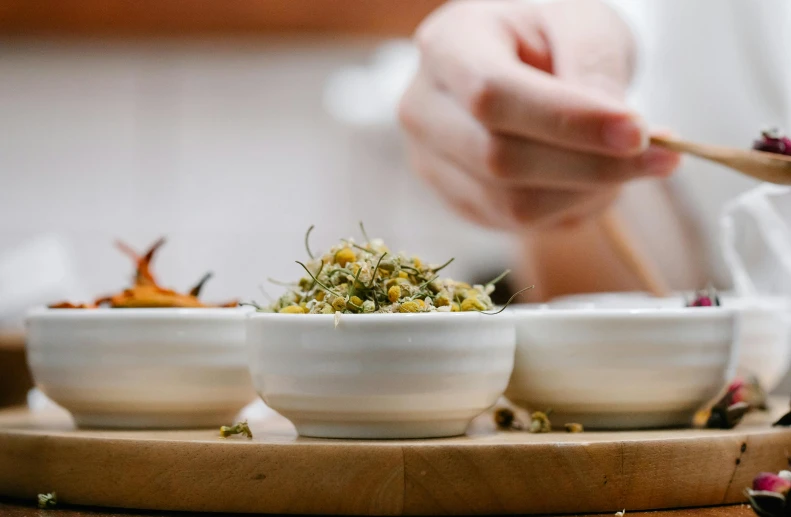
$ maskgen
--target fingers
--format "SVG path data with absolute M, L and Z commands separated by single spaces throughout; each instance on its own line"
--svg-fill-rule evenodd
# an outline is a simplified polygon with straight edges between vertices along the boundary
M 442 195 L 447 203 L 466 218 L 478 224 L 512 230 L 560 224 L 568 220 L 586 218 L 601 212 L 616 198 L 617 187 L 592 191 L 571 191 L 530 187 L 495 186 L 483 182 L 443 156 L 426 150 L 413 141 L 409 144 L 413 167 L 425 181 Z
M 593 189 L 605 185 L 613 185 L 644 176 L 665 177 L 678 165 L 679 155 L 662 149 L 653 147 L 643 154 L 628 158 L 617 158 L 565 149 L 538 141 L 491 133 L 447 95 L 434 89 L 424 81 L 418 79 L 404 98 L 400 115 L 403 124 L 415 138 L 421 140 L 426 147 L 434 149 L 484 182 L 523 186 L 572 189 Z
M 447 89 L 459 104 L 490 131 L 534 140 L 557 147 L 612 156 L 634 156 L 644 151 L 648 144 L 648 131 L 642 119 L 621 102 L 593 89 L 564 80 L 523 62 L 519 57 L 529 53 L 524 50 L 526 37 L 515 33 L 488 17 L 474 24 L 463 18 L 455 31 L 450 31 L 447 27 L 429 28 L 422 32 L 420 40 L 424 67 L 438 88 Z M 534 54 L 542 54 L 539 48 Z

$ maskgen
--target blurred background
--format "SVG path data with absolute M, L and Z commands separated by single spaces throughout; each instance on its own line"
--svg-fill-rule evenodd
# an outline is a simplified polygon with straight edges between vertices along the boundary
M 435 263 L 461 255 L 448 274 L 477 279 L 495 275 L 508 265 L 508 242 L 499 235 L 470 226 L 446 211 L 409 173 L 395 122 L 395 106 L 416 62 L 408 38 L 421 19 L 443 2 L 436 0 L 388 0 L 236 0 L 230 1 L 0 0 L 0 377 L 28 385 L 22 352 L 23 315 L 29 307 L 65 299 L 83 301 L 127 287 L 134 265 L 113 246 L 119 238 L 141 252 L 162 235 L 168 239 L 153 265 L 163 285 L 184 291 L 209 270 L 216 273 L 201 296 L 207 301 L 261 298 L 258 287 L 268 277 L 290 280 L 301 273 L 293 261 L 304 257 L 303 234 L 310 224 L 318 225 L 312 237 L 314 248 L 324 247 L 343 237 L 358 236 L 358 221 L 365 221 L 369 234 Z M 21 387 L 5 397 L 19 398 Z
M 289 280 L 300 273 L 293 261 L 304 256 L 303 235 L 309 224 L 317 224 L 313 245 L 319 248 L 351 234 L 359 239 L 357 221 L 364 220 L 370 233 L 430 260 L 444 262 L 447 254 L 466 254 L 453 273 L 466 276 L 500 270 L 507 263 L 482 265 L 476 255 L 498 256 L 488 248 L 503 245 L 495 235 L 469 227 L 447 212 L 418 185 L 406 167 L 393 112 L 414 64 L 413 51 L 407 39 L 420 20 L 442 2 L 438 0 L 403 0 L 395 10 L 387 0 L 302 0 L 210 2 L 166 1 L 72 1 L 33 3 L 1 0 L 0 29 L 6 37 L 0 46 L 0 276 L 0 319 L 17 326 L 23 306 L 65 298 L 90 299 L 126 286 L 133 264 L 112 245 L 119 238 L 141 251 L 163 235 L 169 240 L 156 258 L 155 269 L 164 285 L 184 290 L 211 269 L 216 275 L 206 286 L 204 299 L 260 298 L 258 285 L 268 277 Z M 37 284 L 14 285 L 35 265 Z M 440 218 L 440 224 L 421 224 L 425 217 Z
M 29 383 L 23 355 L 23 319 L 28 308 L 61 300 L 86 301 L 127 287 L 134 265 L 113 244 L 119 238 L 141 252 L 162 235 L 168 239 L 153 265 L 162 285 L 184 291 L 208 271 L 214 272 L 201 297 L 210 303 L 236 298 L 261 300 L 259 286 L 269 277 L 289 281 L 302 273 L 293 260 L 304 258 L 303 235 L 311 224 L 318 225 L 311 239 L 316 250 L 358 233 L 358 221 L 364 221 L 370 235 L 384 238 L 394 249 L 410 251 L 433 263 L 458 258 L 447 271 L 451 277 L 485 281 L 508 267 L 515 250 L 506 235 L 472 226 L 450 212 L 409 171 L 396 122 L 396 105 L 418 61 L 409 39 L 417 24 L 443 0 L 25 0 L 0 0 L 0 380 L 20 386 L 0 397 L 20 399 Z M 787 89 L 764 89 L 758 97 L 743 96 L 744 78 L 760 78 L 760 60 L 741 70 L 728 65 L 743 46 L 757 49 L 763 57 L 785 52 L 788 35 L 778 18 L 768 31 L 746 11 L 777 8 L 779 4 L 734 4 L 730 10 L 718 10 L 719 0 L 622 2 L 632 13 L 646 53 L 655 57 L 639 73 L 633 101 L 651 122 L 704 141 L 742 147 L 755 137 L 759 121 L 787 120 L 791 102 Z M 674 176 L 676 191 L 690 196 L 690 219 L 702 220 L 701 235 L 718 236 L 719 202 L 754 186 L 750 180 L 733 175 L 726 183 L 719 168 L 691 160 Z M 667 245 L 656 222 L 658 209 L 638 196 L 641 210 L 630 210 L 628 194 L 622 202 L 639 241 L 658 258 Z M 742 231 L 748 266 L 764 272 L 765 289 L 791 291 L 791 280 L 765 265 L 755 229 Z M 718 286 L 730 283 L 715 237 L 710 238 L 710 276 Z M 670 2 L 690 15 L 673 19 Z M 740 100 L 724 109 L 720 97 Z M 638 191 L 646 185 L 636 182 L 626 190 Z M 714 184 L 720 198 L 708 196 Z M 712 65 L 700 75 L 701 62 Z M 714 83 L 720 96 L 709 95 Z

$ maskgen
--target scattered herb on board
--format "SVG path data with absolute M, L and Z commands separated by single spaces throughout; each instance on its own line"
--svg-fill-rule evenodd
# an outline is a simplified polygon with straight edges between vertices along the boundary
M 54 508 L 57 504 L 57 500 L 56 491 L 51 493 L 43 494 L 38 494 L 37 498 L 38 502 L 38 507 L 41 509 Z
M 540 411 L 529 414 L 530 425 L 527 428 L 511 408 L 505 407 L 496 408 L 493 414 L 495 423 L 499 429 L 508 430 L 526 430 L 531 433 L 547 433 L 552 431 L 551 422 L 549 418 L 551 411 L 541 412 Z M 567 423 L 563 426 L 568 433 L 579 433 L 584 431 L 584 427 L 580 424 L 576 423 Z
M 785 414 L 773 424 L 773 427 L 791 427 L 791 411 L 790 411 Z
M 787 137 L 777 128 L 772 128 L 762 131 L 760 139 L 753 142 L 753 149 L 760 151 L 785 155 L 791 155 L 791 140 Z
M 522 421 L 517 420 L 514 411 L 509 408 L 497 408 L 494 412 L 494 420 L 497 427 L 501 429 L 508 429 L 519 430 L 523 429 Z
M 615 517 L 624 517 L 626 513 L 626 512 L 625 508 L 624 510 L 616 512 L 615 513 Z
M 352 238 L 342 240 L 324 253 L 318 254 L 311 250 L 309 239 L 313 226 L 309 228 L 305 236 L 305 246 L 309 260 L 296 262 L 305 273 L 298 281 L 286 285 L 287 292 L 266 308 L 251 303 L 258 311 L 288 314 L 335 314 L 337 326 L 341 314 L 384 313 L 478 312 L 485 314 L 497 314 L 506 308 L 508 304 L 496 312 L 490 297 L 496 286 L 510 271 L 505 272 L 485 284 L 475 285 L 440 277 L 440 272 L 453 262 L 453 258 L 438 264 L 430 264 L 415 256 L 393 252 L 379 239 L 369 239 L 362 224 L 360 226 L 364 241 L 359 244 Z M 529 288 L 517 292 L 511 299 Z
M 161 238 L 149 248 L 145 254 L 139 255 L 129 246 L 121 242 L 116 243 L 119 249 L 133 260 L 136 268 L 132 286 L 115 295 L 100 298 L 89 304 L 75 304 L 68 301 L 50 305 L 54 309 L 88 309 L 106 306 L 113 308 L 159 308 L 190 307 L 194 308 L 217 307 L 236 307 L 237 301 L 219 305 L 211 305 L 201 302 L 198 297 L 205 284 L 211 277 L 212 273 L 206 273 L 187 294 L 179 293 L 171 289 L 161 287 L 155 278 L 151 270 L 151 263 L 158 249 L 164 244 L 165 240 Z
M 220 426 L 220 437 L 226 438 L 232 435 L 241 434 L 245 435 L 249 438 L 253 438 L 252 433 L 248 425 L 247 421 L 243 421 L 236 424 L 232 426 Z
M 789 515 L 791 508 L 788 503 L 788 494 L 791 487 L 791 472 L 787 470 L 783 470 L 777 474 L 765 472 L 760 473 L 754 478 L 752 488 L 745 489 L 745 495 L 748 499 L 750 505 L 756 514 L 761 517 L 780 517 Z
M 760 385 L 756 376 L 750 376 L 737 378 L 728 387 L 725 394 L 716 402 L 708 412 L 702 412 L 698 420 L 705 420 L 705 427 L 719 429 L 731 429 L 740 423 L 745 414 L 754 410 L 767 410 L 767 394 Z
M 551 414 L 551 410 L 544 412 L 539 411 L 531 413 L 531 421 L 529 429 L 529 432 L 534 433 L 548 433 L 552 431 L 552 427 L 549 418 L 549 414 Z

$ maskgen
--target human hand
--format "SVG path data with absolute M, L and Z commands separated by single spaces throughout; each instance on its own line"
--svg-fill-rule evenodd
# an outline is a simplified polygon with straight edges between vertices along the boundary
M 477 223 L 500 228 L 546 227 L 599 214 L 617 197 L 620 184 L 639 177 L 665 177 L 678 165 L 679 155 L 648 145 L 648 130 L 640 117 L 626 106 L 623 99 L 634 69 L 634 41 L 627 25 L 607 5 L 595 0 L 568 0 L 539 5 L 509 0 L 455 1 L 437 10 L 422 23 L 416 37 L 421 53 L 420 69 L 401 102 L 399 116 L 406 133 L 411 161 L 418 173 L 456 210 Z

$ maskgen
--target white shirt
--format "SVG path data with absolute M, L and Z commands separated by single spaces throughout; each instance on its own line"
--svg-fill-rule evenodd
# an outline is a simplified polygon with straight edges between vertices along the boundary
M 748 149 L 764 127 L 773 126 L 791 129 L 791 82 L 791 58 L 787 52 L 791 38 L 791 3 L 784 0 L 765 0 L 758 2 L 730 0 L 609 0 L 633 27 L 640 49 L 640 61 L 633 92 L 633 102 L 652 125 L 669 128 L 680 136 L 691 140 Z M 671 182 L 673 195 L 696 228 L 696 234 L 704 245 L 711 279 L 728 286 L 731 280 L 722 259 L 719 225 L 720 214 L 725 203 L 758 183 L 717 165 L 688 157 Z M 648 245 L 656 250 L 656 256 L 668 275 L 674 276 L 667 268 L 672 261 L 661 238 L 653 232 L 650 217 L 644 210 L 629 213 L 636 218 L 637 235 L 657 236 Z M 626 206 L 640 205 L 639 187 L 633 187 L 623 201 Z

